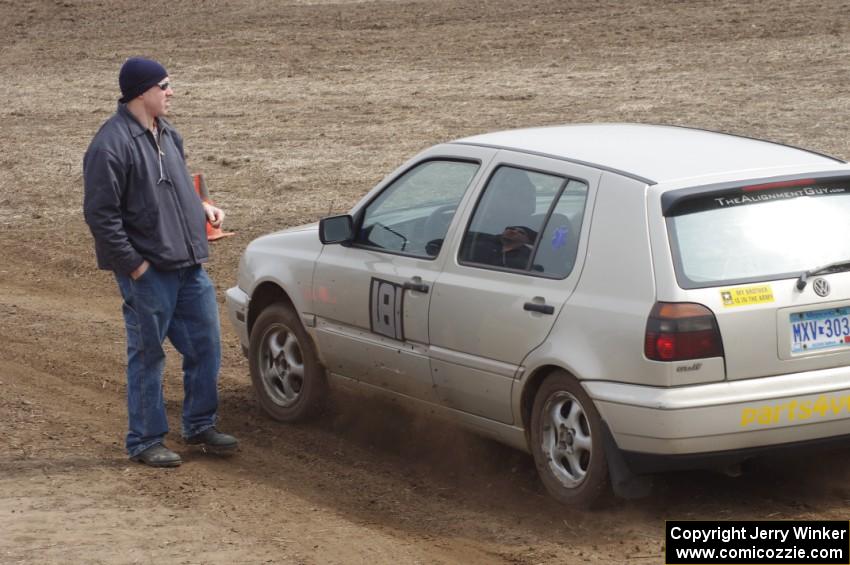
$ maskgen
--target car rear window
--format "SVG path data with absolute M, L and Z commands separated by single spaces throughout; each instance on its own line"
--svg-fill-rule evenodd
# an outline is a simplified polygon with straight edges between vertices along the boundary
M 742 186 L 692 195 L 670 206 L 666 212 L 668 229 L 678 282 L 682 288 L 697 288 L 795 277 L 808 270 L 834 262 L 850 260 L 850 178 L 821 181 L 810 179 Z

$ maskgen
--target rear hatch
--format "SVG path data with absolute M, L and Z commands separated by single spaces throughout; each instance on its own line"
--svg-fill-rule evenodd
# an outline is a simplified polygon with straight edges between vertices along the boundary
M 678 285 L 687 291 L 688 301 L 703 304 L 714 312 L 721 335 L 726 365 L 726 377 L 730 380 L 760 377 L 850 365 L 850 173 L 841 172 L 734 183 L 670 191 L 661 197 Z

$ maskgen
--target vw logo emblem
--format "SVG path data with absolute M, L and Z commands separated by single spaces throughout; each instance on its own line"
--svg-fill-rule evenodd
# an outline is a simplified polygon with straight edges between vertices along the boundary
M 816 278 L 813 283 L 813 288 L 815 292 L 818 296 L 825 297 L 830 293 L 830 288 L 829 284 L 825 279 L 821 278 Z

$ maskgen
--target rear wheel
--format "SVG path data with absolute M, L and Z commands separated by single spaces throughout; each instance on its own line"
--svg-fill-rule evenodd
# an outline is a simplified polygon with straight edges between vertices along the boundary
M 601 418 L 591 400 L 577 380 L 563 371 L 558 371 L 547 377 L 536 394 L 531 416 L 531 450 L 542 482 L 551 495 L 564 504 L 579 507 L 589 507 L 609 488 L 608 468 L 605 453 Z
M 325 398 L 326 383 L 324 370 L 319 363 L 312 340 L 304 328 L 296 312 L 286 304 L 276 303 L 263 310 L 257 319 L 251 332 L 248 357 L 253 384 L 259 401 L 264 410 L 274 419 L 287 422 L 292 422 L 306 419 L 318 410 Z

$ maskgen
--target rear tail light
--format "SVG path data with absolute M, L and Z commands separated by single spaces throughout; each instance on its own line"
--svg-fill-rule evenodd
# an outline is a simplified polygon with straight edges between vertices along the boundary
M 654 306 L 648 319 L 645 337 L 645 355 L 648 359 L 660 361 L 676 361 L 723 356 L 722 342 L 715 316 L 706 306 L 693 303 L 668 303 L 658 302 Z

